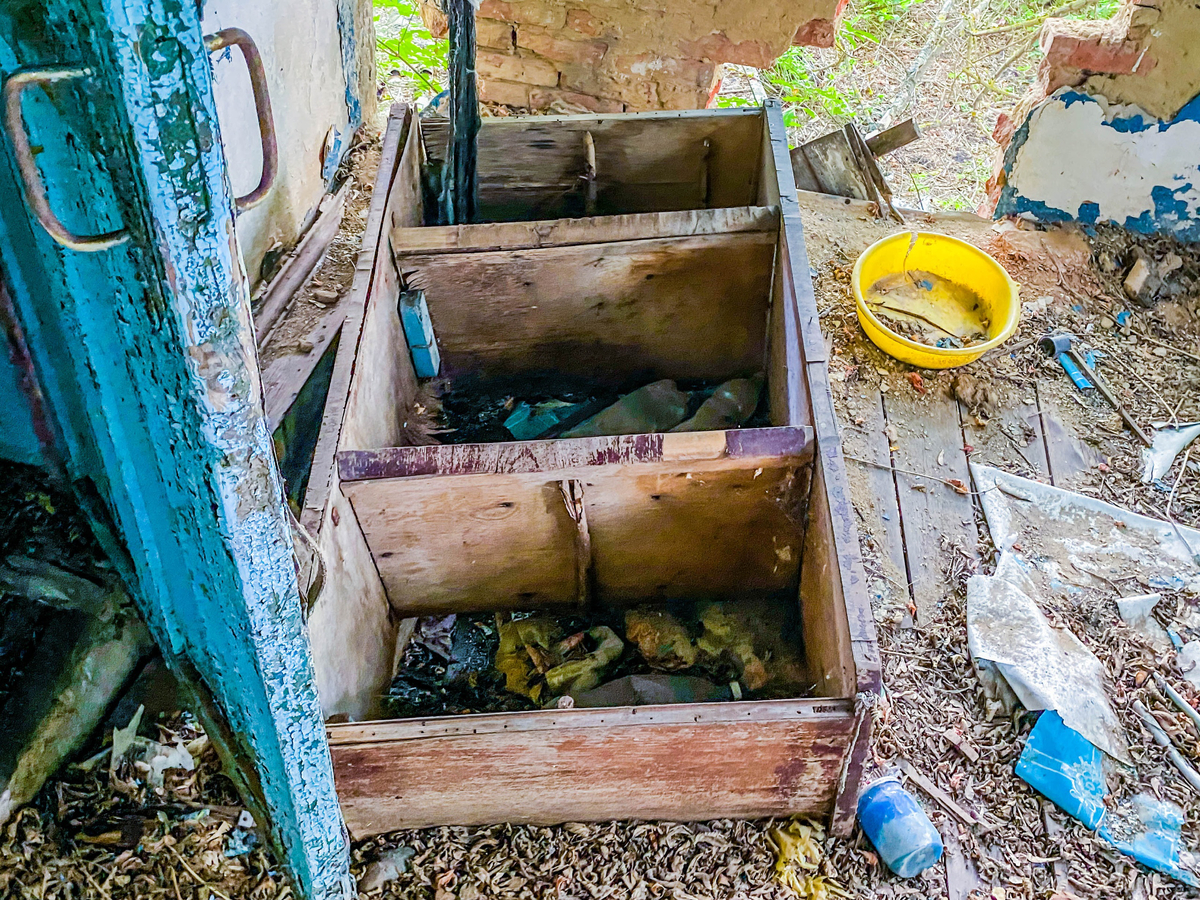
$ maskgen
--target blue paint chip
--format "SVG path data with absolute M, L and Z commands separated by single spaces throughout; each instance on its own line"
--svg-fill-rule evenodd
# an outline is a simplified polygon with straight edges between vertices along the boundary
M 1076 217 L 1080 221 L 1093 226 L 1099 220 L 1100 209 L 1099 204 L 1093 201 L 1081 203 Z
M 398 309 L 406 340 L 409 346 L 416 375 L 422 378 L 436 377 L 440 370 L 440 356 L 424 292 L 419 290 L 401 292 L 399 300 Z

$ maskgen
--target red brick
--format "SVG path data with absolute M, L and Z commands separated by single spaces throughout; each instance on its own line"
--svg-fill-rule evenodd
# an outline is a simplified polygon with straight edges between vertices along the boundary
M 532 57 L 521 57 L 505 54 L 481 51 L 476 54 L 476 66 L 478 75 L 482 78 L 498 79 L 506 81 L 520 82 L 528 85 L 557 86 L 559 79 L 559 71 L 548 61 Z
M 477 18 L 476 25 L 477 44 L 481 47 L 503 50 L 509 52 L 515 48 L 515 35 L 513 26 L 509 23 L 485 18 Z
M 704 59 L 717 63 L 730 63 L 751 66 L 757 68 L 770 68 L 774 63 L 776 55 L 766 42 L 754 40 L 733 42 L 722 32 L 716 32 L 696 41 L 682 41 L 678 44 L 680 55 L 686 58 Z
M 564 27 L 566 19 L 566 7 L 544 0 L 483 0 L 478 12 L 478 16 L 520 24 L 536 25 L 553 29 Z
M 793 45 L 811 46 L 827 48 L 834 46 L 835 28 L 833 21 L 823 18 L 815 18 L 801 25 L 797 30 L 792 41 Z
M 608 44 L 602 41 L 579 41 L 557 39 L 544 31 L 528 28 L 517 28 L 517 47 L 527 49 L 541 56 L 554 61 L 593 65 L 599 64 L 608 50 Z
M 584 9 L 572 9 L 567 12 L 566 27 L 578 33 L 590 36 L 599 36 L 603 29 L 603 22 Z
M 1080 69 L 1099 74 L 1132 74 L 1136 65 L 1139 72 L 1154 67 L 1157 61 L 1148 56 L 1142 57 L 1142 48 L 1135 42 L 1122 42 L 1118 43 L 1077 38 L 1064 35 L 1055 35 L 1046 50 L 1046 59 L 1051 65 Z

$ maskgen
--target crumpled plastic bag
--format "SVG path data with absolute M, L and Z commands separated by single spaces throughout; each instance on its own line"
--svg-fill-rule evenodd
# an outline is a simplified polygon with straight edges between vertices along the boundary
M 851 898 L 848 893 L 830 877 L 816 874 L 823 855 L 821 844 L 824 839 L 824 828 L 816 823 L 796 817 L 770 831 L 768 836 L 776 853 L 775 877 L 777 881 L 794 891 L 801 900 L 829 900 L 833 898 Z
M 636 644 L 640 653 L 652 668 L 668 671 L 672 671 L 689 668 L 696 663 L 697 652 L 684 625 L 669 612 L 646 609 L 629 609 L 625 615 L 626 638 Z

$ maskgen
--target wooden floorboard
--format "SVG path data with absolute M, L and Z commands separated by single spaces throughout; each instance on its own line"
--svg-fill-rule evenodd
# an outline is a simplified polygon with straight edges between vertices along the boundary
M 978 535 L 970 496 L 962 494 L 943 482 L 957 480 L 965 487 L 970 484 L 964 440 L 957 402 L 943 395 L 930 394 L 923 397 L 897 392 L 884 397 L 885 416 L 895 439 L 893 457 L 902 531 L 918 626 L 930 621 L 951 588 L 941 563 L 948 558 L 943 541 L 957 542 L 968 555 L 976 555 Z M 915 477 L 911 472 L 927 474 L 932 478 Z
M 842 431 L 848 471 L 856 498 L 861 527 L 868 533 L 880 552 L 884 575 L 907 600 L 911 600 L 911 589 L 905 557 L 900 513 L 884 412 L 882 396 L 875 385 L 864 385 L 855 397 L 854 412 L 858 418 Z

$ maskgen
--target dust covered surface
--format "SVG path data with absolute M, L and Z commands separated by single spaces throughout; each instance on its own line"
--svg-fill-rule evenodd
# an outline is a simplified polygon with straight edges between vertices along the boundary
M 1153 421 L 1191 422 L 1200 419 L 1200 301 L 1194 275 L 1199 257 L 1193 248 L 1112 229 L 1094 235 L 1075 228 L 1031 230 L 960 214 L 909 216 L 909 226 L 959 237 L 991 253 L 1020 285 L 1024 308 L 1019 332 L 999 351 L 964 369 L 939 372 L 912 369 L 870 345 L 857 324 L 849 281 L 855 259 L 868 245 L 898 229 L 873 217 L 865 205 L 801 194 L 802 215 L 824 333 L 830 344 L 830 373 L 856 509 L 870 596 L 879 630 L 886 693 L 876 708 L 868 774 L 885 772 L 904 759 L 984 825 L 965 825 L 911 782 L 909 786 L 944 836 L 946 855 L 918 879 L 906 882 L 889 875 L 859 831 L 851 841 L 831 844 L 832 869 L 855 897 L 1088 898 L 1180 898 L 1197 896 L 1194 890 L 1136 864 L 1057 809 L 1015 775 L 1014 768 L 1037 714 L 1020 713 L 1008 719 L 984 693 L 967 652 L 965 584 L 970 574 L 993 571 L 995 555 L 977 498 L 971 497 L 975 521 L 942 535 L 935 562 L 948 588 L 926 618 L 913 622 L 908 572 L 888 551 L 889 523 L 879 507 L 871 480 L 878 467 L 853 462 L 854 457 L 896 466 L 895 447 L 947 404 L 958 427 L 948 450 L 1022 476 L 1050 482 L 1045 442 L 1056 439 L 1054 483 L 1149 516 L 1195 526 L 1200 522 L 1200 448 L 1179 457 L 1159 483 L 1141 484 L 1141 445 L 1102 397 L 1078 392 L 1061 368 L 1030 341 L 1050 331 L 1069 331 L 1081 338 L 1081 349 L 1101 352 L 1098 370 L 1145 431 Z M 1130 571 L 1115 584 L 1083 576 L 1066 591 L 1047 593 L 1040 607 L 1052 625 L 1068 628 L 1096 655 L 1104 668 L 1107 694 L 1130 741 L 1135 767 L 1110 779 L 1110 799 L 1141 790 L 1184 809 L 1183 848 L 1200 846 L 1200 804 L 1134 715 L 1132 701 L 1143 701 L 1193 761 L 1200 755 L 1200 733 L 1155 686 L 1150 674 L 1157 671 L 1197 706 L 1200 694 L 1182 679 L 1172 651 L 1159 649 L 1119 619 L 1114 599 L 1154 590 L 1146 574 Z M 1125 295 L 1122 279 L 1140 254 L 1168 272 L 1148 304 Z M 1154 612 L 1162 625 L 1193 621 L 1198 597 L 1168 589 Z M 911 465 L 934 484 L 949 477 L 938 451 Z M 896 476 L 901 490 L 917 490 Z
M 340 304 L 344 303 L 349 293 L 357 259 L 361 246 L 376 173 L 380 162 L 382 138 L 376 129 L 364 128 L 365 139 L 351 147 L 338 175 L 339 184 L 349 183 L 342 221 L 317 267 L 293 296 L 288 306 L 269 333 L 269 338 L 261 350 L 260 367 L 264 372 L 277 359 L 288 354 L 305 353 L 312 349 L 307 339 L 324 318 Z
M 0 831 L 0 896 L 23 900 L 65 900 L 69 898 L 101 898 L 105 900 L 280 900 L 293 894 L 285 878 L 262 848 L 256 827 L 238 827 L 244 812 L 231 782 L 221 772 L 216 753 L 190 717 L 182 716 L 142 730 L 165 744 L 188 746 L 197 760 L 194 771 L 166 770 L 162 789 L 148 788 L 140 772 L 124 766 L 111 775 L 105 751 L 81 765 L 70 766 L 46 785 L 34 803 L 17 811 Z
M 559 826 L 503 825 L 475 828 L 443 828 L 394 832 L 355 847 L 352 869 L 360 879 L 384 850 L 407 845 L 416 851 L 407 870 L 375 895 L 390 900 L 482 900 L 496 896 L 524 900 L 581 900 L 604 897 L 642 899 L 665 898 L 796 900 L 796 893 L 774 881 L 774 855 L 767 835 L 774 822 L 721 820 L 701 823 L 573 823 Z

